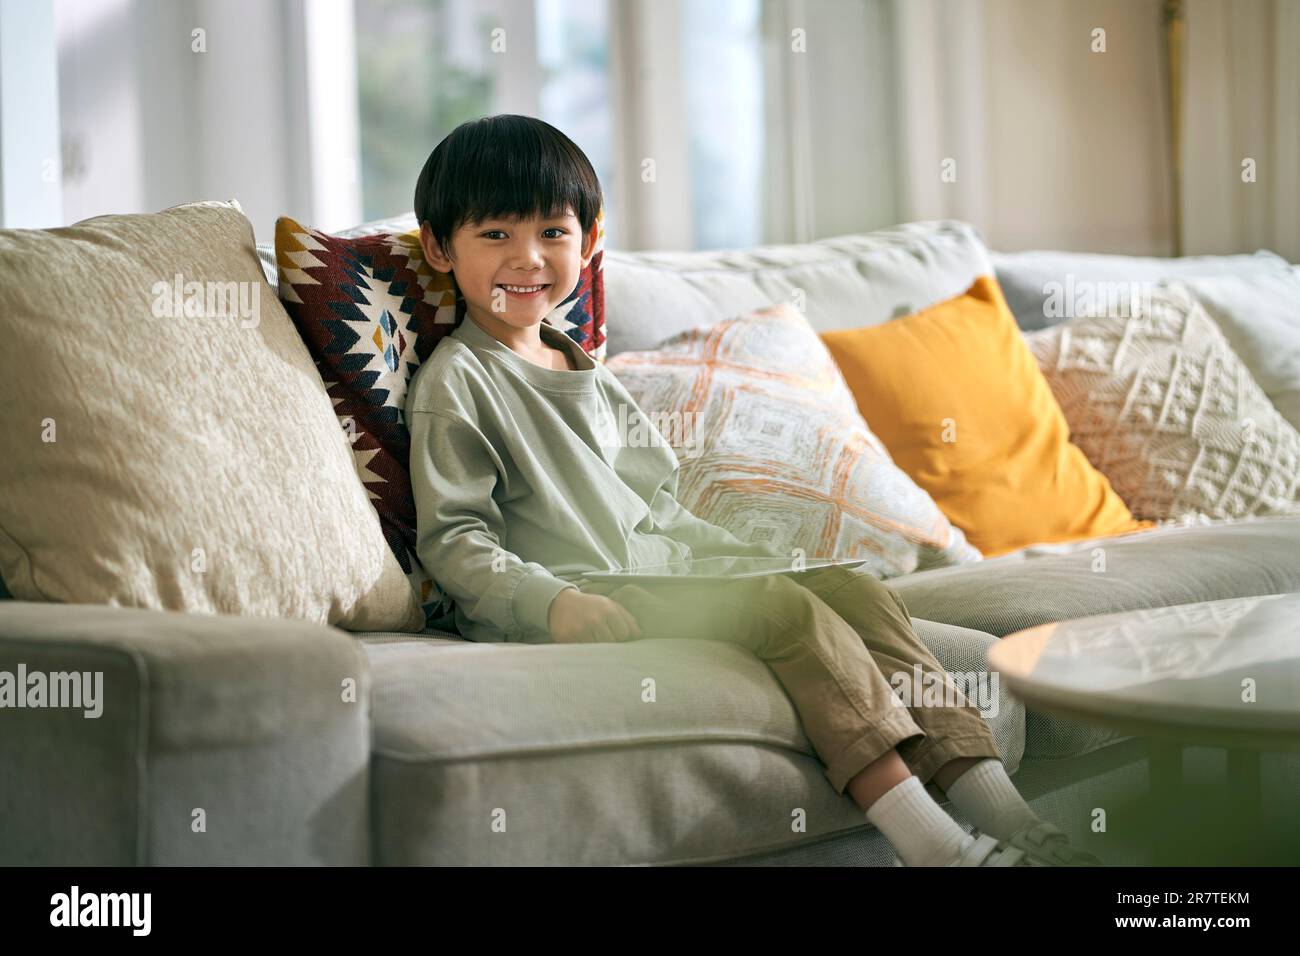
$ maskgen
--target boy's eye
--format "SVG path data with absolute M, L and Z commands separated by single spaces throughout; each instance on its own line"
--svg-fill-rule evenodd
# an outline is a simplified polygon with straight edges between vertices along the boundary
M 561 238 L 567 231 L 561 227 L 548 227 L 543 233 L 558 233 L 561 235 L 551 236 L 547 238 Z M 483 237 L 491 239 L 500 236 L 504 236 L 504 231 L 500 230 L 487 230 L 481 234 Z

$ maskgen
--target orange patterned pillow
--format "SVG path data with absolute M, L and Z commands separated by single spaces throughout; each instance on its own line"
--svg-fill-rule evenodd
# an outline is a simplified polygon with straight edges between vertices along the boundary
M 653 351 L 619 353 L 606 363 L 650 420 L 674 423 L 659 429 L 680 459 L 678 498 L 688 510 L 747 541 L 766 542 L 787 555 L 799 547 L 808 558 L 826 555 L 868 558 L 863 568 L 879 577 L 979 560 L 980 555 L 919 487 L 894 465 L 884 447 L 863 422 L 835 363 L 805 318 L 786 304 L 677 334 Z
M 1106 479 L 1069 439 L 1068 425 L 994 278 L 981 276 L 966 293 L 915 314 L 870 327 L 821 334 L 842 371 L 870 428 L 879 436 L 897 464 L 933 497 L 945 514 L 987 558 L 1034 544 L 1092 538 L 1155 527 L 1151 521 L 1137 521 Z

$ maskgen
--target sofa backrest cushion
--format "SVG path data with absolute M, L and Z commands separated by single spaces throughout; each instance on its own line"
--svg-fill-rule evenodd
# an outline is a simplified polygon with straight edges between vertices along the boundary
M 1215 276 L 1234 276 L 1243 278 L 1287 272 L 1290 268 L 1286 260 L 1271 252 L 1261 251 L 1251 254 L 1165 258 L 1050 251 L 1029 251 L 1013 253 L 992 253 L 998 281 L 1019 326 L 1026 331 L 1045 328 L 1092 311 L 1091 305 L 1099 298 L 1115 291 L 1124 292 L 1129 287 L 1155 284 L 1163 280 Z
M 790 302 L 819 331 L 874 325 L 899 316 L 911 314 L 966 291 L 978 275 L 992 274 L 991 258 L 981 238 L 971 225 L 953 221 L 912 223 L 868 233 L 847 235 L 800 244 L 763 246 L 741 251 L 645 252 L 607 250 L 605 260 L 607 354 L 652 349 L 682 331 L 781 302 Z

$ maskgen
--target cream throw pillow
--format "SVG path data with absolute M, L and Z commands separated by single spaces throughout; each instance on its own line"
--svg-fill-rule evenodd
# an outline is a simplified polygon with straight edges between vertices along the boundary
M 675 335 L 653 351 L 619 353 L 606 363 L 672 446 L 680 461 L 678 498 L 688 510 L 748 541 L 766 541 L 786 553 L 801 547 L 808 558 L 827 555 L 868 559 L 863 568 L 881 578 L 982 559 L 980 554 L 948 520 L 929 496 L 895 465 L 880 440 L 868 429 L 832 356 L 805 317 L 783 304 Z
M 295 618 L 363 630 L 421 630 L 420 604 L 381 534 L 379 521 L 356 474 L 347 439 L 305 346 L 264 276 L 255 252 L 253 228 L 236 203 L 197 203 L 152 214 L 103 216 L 51 230 L 0 230 L 0 384 L 0 443 L 0 574 L 15 597 L 26 600 L 108 604 L 199 613 Z
M 1163 522 L 1300 513 L 1300 435 L 1277 411 L 1201 305 L 1176 284 L 1160 288 L 1128 316 L 1081 317 L 1025 337 L 1070 425 L 1071 439 L 1107 478 L 1135 516 Z

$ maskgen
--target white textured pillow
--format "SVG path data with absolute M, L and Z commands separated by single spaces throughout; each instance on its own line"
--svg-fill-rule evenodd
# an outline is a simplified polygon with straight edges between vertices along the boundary
M 1163 287 L 1129 316 L 1084 316 L 1025 337 L 1070 425 L 1071 438 L 1098 468 L 1137 517 L 1161 521 L 1300 513 L 1300 435 L 1277 411 L 1201 305 L 1179 286 Z
M 1300 266 L 1285 271 L 1265 274 L 1197 277 L 1180 280 L 1180 284 L 1203 306 L 1279 413 L 1294 427 L 1300 430 Z
M 190 612 L 295 618 L 365 630 L 421 630 L 419 602 L 386 543 L 315 365 L 279 301 L 266 284 L 256 256 L 252 226 L 235 203 L 197 203 L 146 215 L 111 215 L 52 230 L 0 230 L 0 389 L 0 443 L 0 572 L 14 597 L 27 600 L 110 604 Z M 181 314 L 165 314 L 179 299 Z
M 807 556 L 832 555 L 868 558 L 865 569 L 882 578 L 981 559 L 980 553 L 952 526 L 928 494 L 895 465 L 880 440 L 868 429 L 834 360 L 808 321 L 788 305 L 780 305 L 672 336 L 656 350 L 620 353 L 606 362 L 651 421 L 682 422 L 683 427 L 658 427 L 680 459 L 678 497 L 686 509 L 748 541 L 767 541 L 785 553 L 801 547 Z

